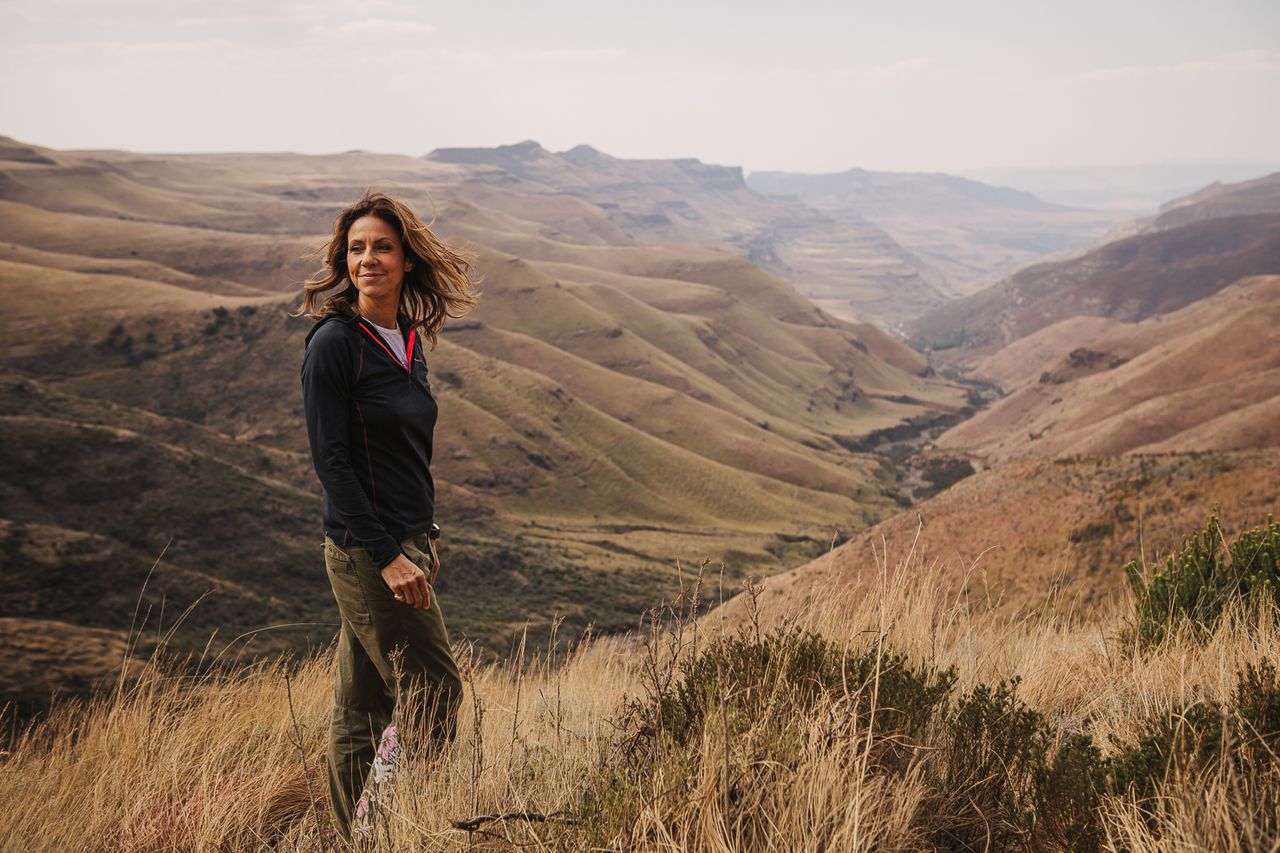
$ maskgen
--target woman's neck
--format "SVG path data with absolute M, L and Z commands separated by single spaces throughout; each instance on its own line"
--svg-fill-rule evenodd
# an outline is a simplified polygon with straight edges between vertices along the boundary
M 368 299 L 364 294 L 360 294 L 357 301 L 356 310 L 360 315 L 376 325 L 389 329 L 398 328 L 397 318 L 398 314 L 398 299 L 394 302 L 387 300 L 376 300 Z

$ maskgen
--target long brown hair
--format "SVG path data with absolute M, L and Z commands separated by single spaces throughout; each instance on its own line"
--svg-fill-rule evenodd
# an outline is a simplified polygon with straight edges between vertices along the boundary
M 453 246 L 435 236 L 407 205 L 383 193 L 370 191 L 359 201 L 340 212 L 335 222 L 332 236 L 324 249 L 324 267 L 305 282 L 300 313 L 315 319 L 334 313 L 354 310 L 359 293 L 347 272 L 347 237 L 351 225 L 363 216 L 375 215 L 396 229 L 407 258 L 413 262 L 413 268 L 405 273 L 398 310 L 435 348 L 438 335 L 447 320 L 463 317 L 476 306 L 478 278 L 473 279 L 471 263 L 476 254 Z M 323 296 L 326 291 L 337 288 L 336 292 Z

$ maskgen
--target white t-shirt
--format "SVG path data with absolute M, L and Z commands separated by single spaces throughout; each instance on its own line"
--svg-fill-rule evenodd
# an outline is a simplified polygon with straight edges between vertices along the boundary
M 408 364 L 406 358 L 406 348 L 403 336 L 399 328 L 385 328 L 373 322 L 368 322 L 376 329 L 387 344 L 391 352 L 400 363 L 407 368 Z

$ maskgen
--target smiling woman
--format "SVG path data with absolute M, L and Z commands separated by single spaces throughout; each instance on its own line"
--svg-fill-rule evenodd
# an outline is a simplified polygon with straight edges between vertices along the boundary
M 357 806 L 377 745 L 398 709 L 413 709 L 418 717 L 399 731 L 425 734 L 424 752 L 433 753 L 453 739 L 462 686 L 433 584 L 440 569 L 430 460 L 438 408 L 430 389 L 422 338 L 434 345 L 446 319 L 464 316 L 477 302 L 469 255 L 439 240 L 406 205 L 381 193 L 371 193 L 339 214 L 325 256 L 325 266 L 304 288 L 302 311 L 318 321 L 308 336 L 301 373 L 305 415 L 314 465 L 323 489 L 324 550 L 328 575 L 341 615 L 335 691 L 328 755 L 332 808 L 341 832 L 350 837 L 353 821 L 364 816 Z

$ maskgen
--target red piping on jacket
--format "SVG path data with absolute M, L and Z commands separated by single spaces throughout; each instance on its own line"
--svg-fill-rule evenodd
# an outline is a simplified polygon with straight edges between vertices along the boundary
M 382 349 L 407 371 L 412 372 L 411 368 L 415 341 L 416 329 L 411 327 L 406 344 L 406 350 L 405 359 L 403 365 L 392 352 L 379 334 L 367 326 L 363 320 L 358 320 L 358 324 Z

